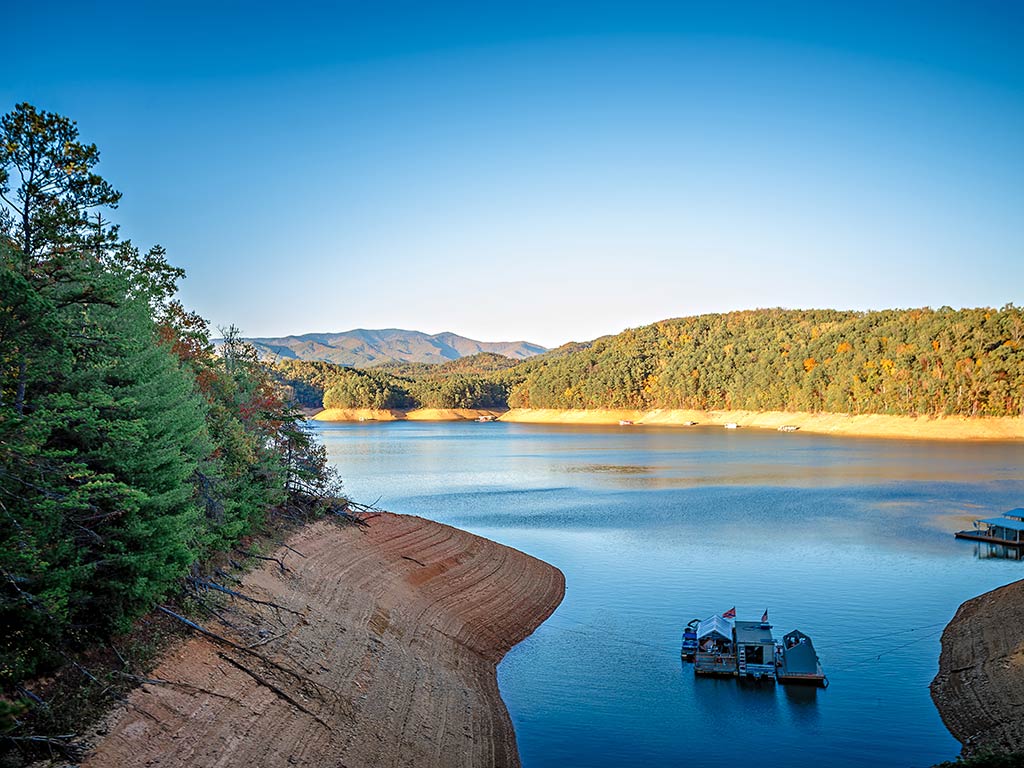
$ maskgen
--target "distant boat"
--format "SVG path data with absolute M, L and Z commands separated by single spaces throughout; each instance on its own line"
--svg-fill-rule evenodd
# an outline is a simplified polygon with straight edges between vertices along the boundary
M 1005 513 L 1000 517 L 979 519 L 974 521 L 974 528 L 970 530 L 959 531 L 954 534 L 956 538 L 980 541 L 1011 547 L 1024 547 L 1024 508 L 1015 508 Z
M 783 432 L 794 432 L 799 430 L 799 426 L 793 425 L 783 425 L 778 427 L 778 431 Z
M 697 422 L 695 421 L 687 421 L 683 423 L 683 426 L 693 426 L 697 424 Z
M 476 420 L 477 422 L 484 423 L 493 422 L 497 420 L 497 417 L 494 415 L 480 415 Z
M 634 425 L 634 422 L 630 420 L 619 420 L 618 424 L 621 426 L 630 426 Z
M 738 423 L 731 422 L 727 423 L 723 426 L 727 429 L 738 429 L 739 427 Z

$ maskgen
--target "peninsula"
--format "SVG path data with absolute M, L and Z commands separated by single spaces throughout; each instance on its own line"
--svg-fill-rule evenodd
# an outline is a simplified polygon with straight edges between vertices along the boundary
M 558 569 L 513 549 L 425 519 L 384 513 L 371 519 L 367 528 L 319 522 L 300 530 L 276 554 L 286 568 L 269 561 L 245 577 L 242 589 L 265 603 L 233 603 L 230 618 L 240 628 L 266 627 L 257 639 L 231 636 L 231 645 L 198 634 L 170 651 L 101 730 L 107 732 L 85 764 L 89 768 L 124 768 L 159 764 L 165 768 L 232 765 L 357 766 L 519 766 L 514 730 L 497 688 L 495 666 L 511 647 L 526 637 L 555 610 L 564 595 L 564 577 Z

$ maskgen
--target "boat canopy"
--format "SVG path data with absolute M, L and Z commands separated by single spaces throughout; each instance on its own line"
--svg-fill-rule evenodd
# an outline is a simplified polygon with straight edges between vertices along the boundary
M 731 640 L 732 634 L 732 628 L 727 620 L 716 614 L 701 621 L 697 628 L 697 635 L 698 641 L 708 637 L 716 637 L 726 640 Z
M 1004 517 L 1011 518 L 1020 519 L 1024 519 L 1024 508 L 1016 508 L 1004 513 Z
M 994 518 L 981 519 L 978 522 L 987 524 L 994 527 L 999 527 L 1011 530 L 1024 531 L 1024 520 L 1018 520 L 1008 517 L 998 517 Z
M 735 625 L 735 632 L 737 643 L 742 644 L 763 644 L 774 645 L 774 638 L 773 638 L 770 625 L 759 622 L 751 621 L 737 621 Z

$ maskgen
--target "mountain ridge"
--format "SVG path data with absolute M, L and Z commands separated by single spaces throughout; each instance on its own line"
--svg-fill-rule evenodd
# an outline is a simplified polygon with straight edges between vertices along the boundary
M 547 351 L 545 347 L 525 341 L 482 342 L 447 331 L 434 334 L 396 328 L 374 329 L 356 328 L 335 333 L 325 332 L 314 332 L 276 337 L 248 337 L 244 340 L 252 344 L 264 357 L 327 362 L 354 367 L 370 367 L 390 363 L 441 363 L 484 352 L 496 353 L 515 360 L 526 359 Z

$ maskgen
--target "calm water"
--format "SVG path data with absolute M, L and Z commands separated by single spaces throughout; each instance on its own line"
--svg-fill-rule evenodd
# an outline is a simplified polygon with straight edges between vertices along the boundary
M 927 766 L 956 756 L 960 746 L 946 731 L 929 697 L 928 685 L 937 668 L 941 630 L 963 600 L 1024 576 L 1024 563 L 997 558 L 949 535 L 974 519 L 1024 505 L 1024 446 L 993 443 L 954 444 L 853 439 L 718 428 L 588 428 L 466 423 L 317 425 L 354 498 L 455 525 L 528 552 L 561 568 L 567 579 L 566 599 L 547 623 L 509 654 L 499 668 L 499 684 L 515 725 L 524 766 L 702 765 L 734 767 L 744 759 L 765 767 L 805 765 L 810 759 L 827 766 Z M 812 636 L 832 685 L 825 690 L 695 679 L 691 667 L 679 661 L 680 632 L 689 619 L 723 611 L 735 605 L 740 619 L 758 619 L 768 607 L 777 638 L 796 627 Z

